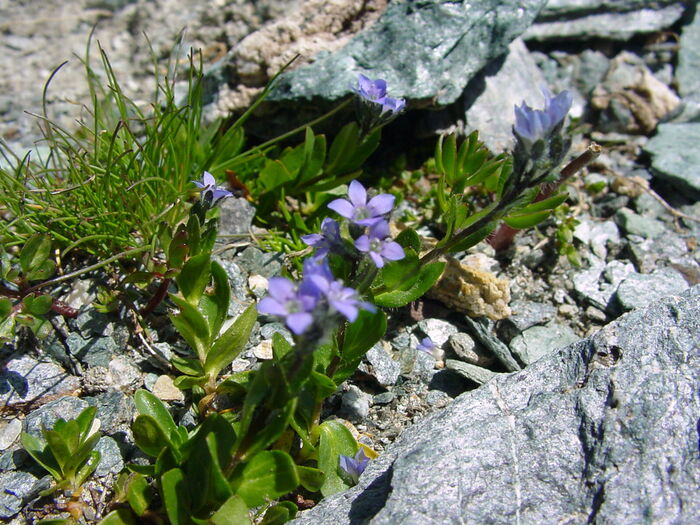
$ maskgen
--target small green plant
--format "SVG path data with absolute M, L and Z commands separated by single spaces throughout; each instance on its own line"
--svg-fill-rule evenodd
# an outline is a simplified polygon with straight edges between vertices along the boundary
M 7 341 L 13 339 L 17 325 L 29 327 L 36 336 L 43 333 L 46 323 L 46 316 L 52 309 L 68 317 L 73 317 L 78 314 L 75 310 L 39 290 L 35 285 L 50 278 L 55 272 L 56 264 L 51 258 L 51 240 L 47 235 L 37 234 L 29 238 L 20 251 L 15 260 L 8 251 L 0 253 L 0 341 Z
M 58 419 L 51 430 L 42 427 L 42 439 L 25 432 L 21 433 L 21 443 L 34 460 L 46 470 L 55 480 L 55 485 L 42 492 L 43 497 L 58 491 L 62 491 L 72 498 L 68 508 L 76 521 L 82 513 L 79 499 L 82 486 L 97 467 L 100 460 L 100 452 L 93 450 L 100 438 L 99 421 L 95 419 L 96 407 L 88 407 L 73 420 Z

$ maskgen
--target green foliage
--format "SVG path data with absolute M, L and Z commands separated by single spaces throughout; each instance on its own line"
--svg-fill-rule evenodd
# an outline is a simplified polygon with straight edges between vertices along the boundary
M 99 429 L 99 420 L 95 420 L 96 407 L 89 407 L 84 410 L 74 419 L 66 421 L 62 419 L 58 419 L 51 430 L 42 427 L 43 439 L 24 432 L 21 435 L 21 442 L 26 451 L 54 478 L 57 484 L 41 493 L 47 495 L 57 490 L 67 490 L 73 492 L 78 492 L 81 486 L 97 467 L 101 456 L 94 448 L 100 438 Z

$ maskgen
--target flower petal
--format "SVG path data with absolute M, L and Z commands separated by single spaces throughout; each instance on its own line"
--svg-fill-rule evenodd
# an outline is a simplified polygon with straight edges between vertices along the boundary
M 405 253 L 403 249 L 397 242 L 393 241 L 388 241 L 383 244 L 381 252 L 381 256 L 388 260 L 393 261 L 400 260 L 405 257 Z
M 382 215 L 387 213 L 391 211 L 394 205 L 395 196 L 390 194 L 379 194 L 374 197 L 369 201 L 368 206 L 374 215 Z
M 299 312 L 288 315 L 286 319 L 286 325 L 297 335 L 302 334 L 313 322 L 313 316 L 309 313 L 303 312 Z
M 268 291 L 269 295 L 277 300 L 285 302 L 291 299 L 295 294 L 295 286 L 289 279 L 282 277 L 274 277 L 269 280 L 268 287 Z
M 356 207 L 365 206 L 367 202 L 367 194 L 365 189 L 363 185 L 354 179 L 350 184 L 348 190 L 348 196 L 352 204 Z
M 205 186 L 212 186 L 216 185 L 216 181 L 213 175 L 207 171 L 204 171 L 203 174 L 202 181 Z
M 309 246 L 315 246 L 323 240 L 323 236 L 320 234 L 307 234 L 309 235 L 305 235 L 301 236 L 301 240 L 306 244 Z
M 363 252 L 368 252 L 370 249 L 370 240 L 369 236 L 365 235 L 361 235 L 358 239 L 355 240 L 355 247 L 359 250 Z
M 337 311 L 341 313 L 348 321 L 353 322 L 357 319 L 358 313 L 358 309 L 354 301 L 330 301 L 331 306 Z
M 368 253 L 377 268 L 382 268 L 384 265 L 384 261 L 380 255 L 380 254 L 377 253 L 372 251 Z
M 345 199 L 336 199 L 328 204 L 328 208 L 334 211 L 343 217 L 350 219 L 353 217 L 354 211 L 354 206 L 350 202 Z
M 271 297 L 265 297 L 258 303 L 257 308 L 258 312 L 264 314 L 279 316 L 283 317 L 287 315 L 288 313 L 283 305 L 279 302 Z

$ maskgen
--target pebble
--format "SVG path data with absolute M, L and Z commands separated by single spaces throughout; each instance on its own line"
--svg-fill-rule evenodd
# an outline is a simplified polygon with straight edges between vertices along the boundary
M 0 451 L 4 451 L 15 443 L 21 432 L 22 426 L 22 422 L 17 418 L 10 419 L 6 419 L 0 420 Z
M 110 361 L 108 367 L 107 380 L 110 386 L 115 389 L 128 391 L 138 389 L 143 383 L 143 374 L 134 366 L 130 360 L 123 356 L 119 356 Z
M 249 289 L 253 292 L 255 296 L 259 299 L 263 297 L 267 294 L 268 288 L 268 280 L 266 277 L 259 275 L 251 275 L 248 280 L 248 285 Z
M 603 324 L 607 322 L 607 316 L 604 312 L 597 308 L 593 306 L 589 306 L 585 312 L 587 318 L 594 322 Z
M 447 369 L 451 370 L 468 379 L 480 385 L 484 384 L 496 375 L 496 373 L 488 369 L 460 361 L 457 360 L 447 359 L 446 364 Z
M 431 339 L 436 346 L 441 347 L 447 342 L 450 336 L 459 332 L 458 328 L 447 321 L 440 319 L 426 319 L 419 321 L 418 325 L 422 332 Z
M 370 407 L 372 402 L 372 396 L 364 392 L 354 385 L 349 385 L 347 391 L 342 394 L 340 414 L 345 418 L 353 422 L 359 422 L 366 418 L 369 414 Z
M 20 511 L 25 503 L 37 495 L 39 491 L 35 489 L 38 479 L 30 473 L 19 471 L 8 471 L 0 473 L 0 485 L 3 489 L 0 493 L 0 518 L 4 519 L 13 517 Z
M 273 347 L 272 340 L 266 338 L 253 348 L 253 355 L 257 358 L 263 360 L 269 360 L 273 359 Z
M 638 235 L 645 238 L 656 238 L 663 235 L 666 231 L 665 225 L 661 222 L 653 218 L 642 216 L 637 214 L 628 208 L 621 208 L 615 215 L 615 222 L 629 235 Z
M 70 396 L 66 396 L 45 404 L 28 415 L 24 421 L 24 431 L 32 435 L 37 437 L 41 436 L 41 432 L 42 426 L 51 429 L 58 419 L 62 419 L 67 420 L 76 418 L 83 410 L 89 406 L 88 402 L 82 399 Z
M 153 394 L 161 400 L 170 402 L 171 401 L 181 402 L 184 401 L 184 395 L 182 391 L 175 386 L 171 377 L 166 375 L 161 375 L 155 382 L 152 389 Z
M 510 344 L 511 351 L 523 364 L 528 365 L 559 348 L 563 347 L 580 339 L 568 325 L 563 325 L 555 322 L 551 322 L 544 326 L 535 326 L 530 328 L 514 338 Z
M 400 363 L 392 358 L 381 342 L 374 345 L 367 353 L 365 358 L 371 366 L 367 371 L 376 378 L 379 383 L 383 386 L 388 386 L 396 384 L 401 371 L 401 367 Z
M 96 477 L 103 477 L 109 474 L 118 474 L 124 467 L 124 462 L 117 442 L 112 438 L 108 436 L 102 436 L 94 447 L 102 455 L 95 471 Z
M 616 298 L 622 310 L 627 311 L 651 304 L 667 296 L 680 294 L 690 286 L 680 273 L 670 267 L 656 270 L 650 274 L 633 274 L 623 280 L 617 289 Z

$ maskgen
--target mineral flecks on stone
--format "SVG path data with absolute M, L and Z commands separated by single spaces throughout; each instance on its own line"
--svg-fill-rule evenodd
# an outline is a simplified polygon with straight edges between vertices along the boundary
M 553 523 L 568 517 L 572 522 L 621 523 L 671 522 L 700 523 L 700 499 L 696 496 L 700 473 L 697 428 L 700 410 L 697 386 L 700 381 L 700 354 L 697 335 L 700 331 L 700 286 L 679 297 L 670 297 L 649 308 L 633 312 L 588 338 L 550 354 L 520 373 L 499 375 L 478 389 L 459 396 L 448 408 L 423 420 L 403 432 L 394 444 L 369 465 L 357 487 L 330 497 L 294 521 L 294 525 L 349 525 L 354 522 L 377 525 L 410 525 L 418 523 Z

